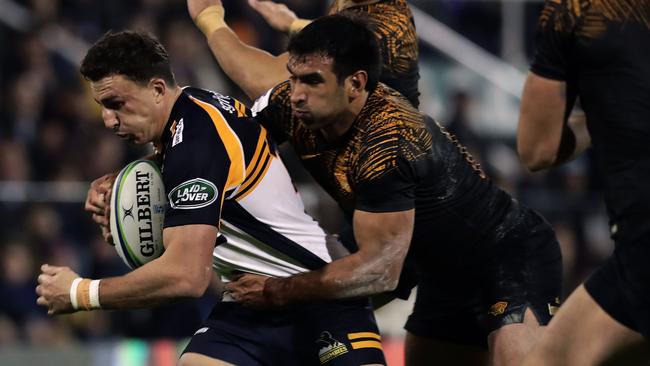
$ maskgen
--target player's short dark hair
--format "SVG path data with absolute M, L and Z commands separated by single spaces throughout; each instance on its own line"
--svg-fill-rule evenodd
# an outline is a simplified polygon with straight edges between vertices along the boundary
M 171 85 L 175 85 L 175 79 L 170 64 L 168 53 L 160 42 L 153 36 L 146 32 L 128 31 L 113 32 L 109 31 L 100 38 L 88 51 L 82 62 L 80 69 L 81 74 L 88 80 L 97 81 L 112 75 L 121 75 L 139 84 L 146 84 L 153 78 L 161 78 Z
M 366 85 L 366 90 L 371 91 L 376 87 L 379 79 L 381 64 L 379 45 L 375 35 L 371 30 L 368 23 L 363 18 L 339 14 L 335 14 L 316 19 L 291 38 L 288 45 L 288 50 L 291 56 L 303 56 L 315 53 L 321 53 L 333 59 L 333 71 L 340 82 L 353 73 L 359 70 L 365 70 L 368 75 L 368 81 Z

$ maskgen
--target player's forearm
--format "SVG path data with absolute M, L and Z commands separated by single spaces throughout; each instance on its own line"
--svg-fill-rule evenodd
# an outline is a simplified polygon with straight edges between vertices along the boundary
M 101 280 L 99 290 L 99 299 L 102 309 L 128 309 L 149 307 L 166 303 L 179 299 L 200 297 L 205 291 L 210 281 L 211 269 L 197 269 L 194 274 L 179 266 L 170 265 L 165 258 L 161 257 L 123 276 L 103 279 Z
M 223 70 L 251 99 L 255 99 L 274 86 L 287 79 L 289 75 L 286 69 L 287 55 L 274 56 L 262 50 L 243 43 L 230 28 L 223 27 L 214 31 L 208 38 L 208 45 Z
M 358 252 L 330 263 L 321 269 L 286 278 L 271 278 L 265 282 L 264 295 L 272 303 L 279 305 L 303 301 L 349 298 L 372 295 L 392 290 L 396 287 L 402 265 L 397 266 L 396 270 L 387 269 L 396 266 L 379 258 L 374 259 L 366 258 Z
M 517 150 L 523 164 L 531 171 L 535 171 L 547 168 L 557 164 L 559 156 L 572 149 L 571 144 L 572 135 L 566 134 L 564 121 L 567 104 L 565 83 L 553 80 L 548 80 L 529 72 L 523 91 L 517 137 Z
M 567 123 L 563 132 L 563 137 L 558 155 L 554 165 L 558 165 L 574 159 L 591 146 L 591 139 L 586 124 L 586 115 L 582 112 L 574 112 L 568 119 Z M 565 143 L 568 139 L 569 143 Z

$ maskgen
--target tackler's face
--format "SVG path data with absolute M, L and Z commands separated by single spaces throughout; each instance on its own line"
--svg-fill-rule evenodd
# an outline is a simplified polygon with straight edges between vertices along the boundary
M 100 80 L 90 83 L 93 97 L 102 107 L 102 117 L 105 127 L 111 130 L 119 137 L 133 142 L 137 144 L 144 144 L 156 140 L 160 131 L 160 125 L 164 123 L 163 104 L 164 100 L 160 94 L 160 89 L 155 84 L 161 80 L 155 79 L 146 84 L 138 83 L 121 75 L 110 75 Z
M 287 65 L 288 70 L 291 75 L 290 79 L 291 87 L 291 104 L 293 116 L 299 118 L 308 129 L 319 129 L 335 122 L 337 117 L 347 108 L 350 102 L 345 92 L 344 83 L 340 82 L 333 70 L 333 59 L 328 56 L 318 53 L 301 56 L 291 56 Z

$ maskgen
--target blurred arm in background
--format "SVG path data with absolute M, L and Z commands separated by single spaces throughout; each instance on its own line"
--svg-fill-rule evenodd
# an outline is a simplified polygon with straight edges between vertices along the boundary
M 576 157 L 587 149 L 591 143 L 584 114 L 580 113 L 565 117 L 573 106 L 574 98 L 567 98 L 566 83 L 563 81 L 548 79 L 530 72 L 528 76 L 523 91 L 517 137 L 517 149 L 523 164 L 531 171 L 535 171 L 561 164 Z

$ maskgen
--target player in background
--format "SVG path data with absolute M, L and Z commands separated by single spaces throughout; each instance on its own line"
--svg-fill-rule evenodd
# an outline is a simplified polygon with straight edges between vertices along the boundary
M 207 2 L 189 0 L 189 13 L 207 38 L 210 47 L 225 72 L 251 97 L 263 93 L 253 108 L 278 142 L 289 141 L 316 180 L 336 200 L 352 224 L 359 251 L 330 263 L 322 269 L 278 280 L 262 276 L 246 275 L 226 286 L 242 303 L 284 305 L 299 302 L 374 294 L 394 289 L 407 254 L 417 263 L 420 276 L 415 308 L 407 323 L 406 356 L 408 365 L 458 364 L 463 365 L 518 365 L 557 307 L 561 277 L 561 255 L 553 231 L 545 220 L 531 210 L 523 207 L 492 183 L 458 141 L 430 118 L 420 113 L 397 92 L 378 82 L 380 70 L 380 55 L 376 37 L 363 22 L 340 15 L 321 17 L 308 25 L 290 39 L 288 64 L 281 66 L 291 73 L 290 81 L 277 80 L 283 74 L 274 59 L 265 53 L 242 43 L 223 21 L 223 8 L 219 6 L 204 7 Z M 262 69 L 267 78 L 254 78 Z
M 548 0 L 538 22 L 537 49 L 523 92 L 517 144 L 521 160 L 532 171 L 558 166 L 593 145 L 595 159 L 605 187 L 605 198 L 610 221 L 611 234 L 616 244 L 612 256 L 570 295 L 524 364 L 563 366 L 597 365 L 607 361 L 617 365 L 646 363 L 650 358 L 650 239 L 650 36 L 650 2 L 642 0 L 623 0 L 585 1 Z M 586 116 L 586 123 L 565 123 L 578 96 Z
M 327 13 L 332 15 L 337 13 L 361 16 L 367 18 L 371 27 L 378 39 L 382 58 L 382 65 L 380 81 L 398 91 L 403 95 L 417 108 L 419 104 L 418 82 L 419 78 L 418 55 L 418 40 L 411 10 L 406 0 L 334 0 Z M 249 0 L 250 6 L 260 13 L 274 29 L 290 34 L 294 34 L 309 24 L 310 20 L 298 18 L 286 5 L 269 1 Z
M 282 162 L 276 157 L 273 139 L 240 102 L 218 93 L 190 87 L 180 88 L 175 82 L 166 51 L 159 42 L 147 34 L 126 31 L 107 34 L 93 45 L 82 62 L 81 73 L 89 81 L 94 99 L 101 105 L 104 125 L 118 136 L 138 144 L 154 143 L 160 160 L 166 192 L 170 205 L 165 214 L 163 236 L 165 250 L 162 256 L 122 276 L 95 280 L 81 278 L 69 268 L 43 265 L 37 289 L 39 305 L 47 307 L 50 314 L 99 309 L 127 309 L 153 306 L 182 298 L 197 298 L 205 292 L 215 269 L 224 281 L 230 281 L 239 273 L 253 273 L 274 276 L 287 276 L 320 268 L 345 253 L 340 243 L 330 240 L 314 220 L 308 216 Z M 379 336 L 368 298 L 308 303 L 280 310 L 246 308 L 225 294 L 201 329 L 195 333 L 179 361 L 181 365 L 322 365 L 385 365 Z M 191 198 L 183 192 L 196 190 L 206 193 Z

